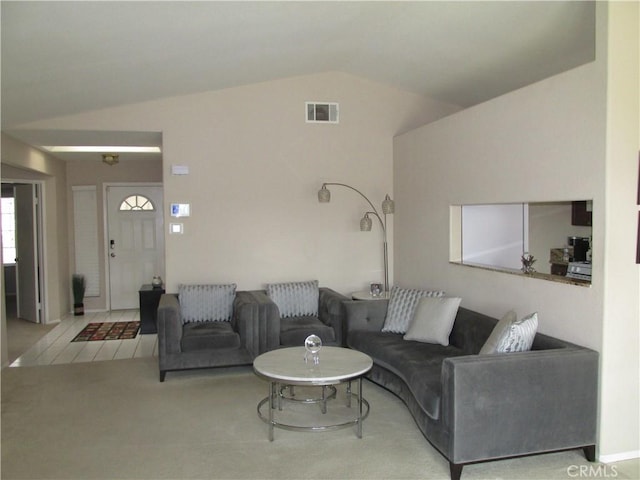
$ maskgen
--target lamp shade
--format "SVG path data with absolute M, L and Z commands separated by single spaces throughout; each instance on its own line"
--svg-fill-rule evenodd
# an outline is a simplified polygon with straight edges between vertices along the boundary
M 329 203 L 331 198 L 331 192 L 327 189 L 325 185 L 323 185 L 321 189 L 318 192 L 318 201 L 321 203 Z
M 382 210 L 384 214 L 393 214 L 395 210 L 395 202 L 390 198 L 388 193 L 382 203 Z
M 372 229 L 372 221 L 367 212 L 360 221 L 360 230 L 363 231 L 371 231 Z

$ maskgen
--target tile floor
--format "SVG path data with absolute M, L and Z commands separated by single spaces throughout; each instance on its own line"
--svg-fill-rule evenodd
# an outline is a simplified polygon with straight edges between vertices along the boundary
M 139 313 L 137 309 L 105 312 L 86 313 L 82 316 L 69 315 L 63 318 L 58 326 L 48 333 L 23 354 L 11 363 L 10 367 L 62 364 L 157 356 L 157 334 L 137 335 L 135 339 L 82 342 L 70 342 L 89 322 L 122 321 L 130 321 L 139 320 Z

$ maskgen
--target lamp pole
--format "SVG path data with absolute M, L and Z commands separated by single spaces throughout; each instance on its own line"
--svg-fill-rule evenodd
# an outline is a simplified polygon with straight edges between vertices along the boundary
M 371 221 L 369 217 L 370 214 L 374 215 L 379 221 L 383 234 L 383 249 L 384 271 L 384 291 L 389 292 L 388 265 L 388 247 L 387 240 L 386 217 L 387 213 L 394 213 L 394 204 L 387 194 L 382 204 L 383 219 L 372 202 L 359 190 L 347 184 L 341 183 L 328 182 L 323 184 L 322 187 L 318 192 L 318 199 L 320 203 L 329 203 L 331 198 L 330 191 L 325 187 L 330 186 L 339 186 L 347 188 L 359 194 L 370 206 L 372 210 L 365 212 L 360 224 L 361 230 L 366 231 L 371 231 Z

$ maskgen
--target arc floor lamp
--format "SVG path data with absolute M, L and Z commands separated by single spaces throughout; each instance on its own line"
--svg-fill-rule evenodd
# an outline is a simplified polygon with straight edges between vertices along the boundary
M 321 203 L 329 203 L 331 198 L 331 193 L 327 186 L 339 186 L 347 188 L 355 192 L 365 199 L 370 206 L 372 210 L 365 212 L 360 222 L 360 231 L 371 231 L 372 227 L 372 221 L 369 215 L 375 216 L 379 220 L 383 235 L 384 282 L 384 291 L 389 292 L 388 267 L 388 250 L 387 241 L 386 218 L 387 214 L 393 214 L 395 210 L 395 206 L 394 202 L 387 193 L 381 205 L 382 213 L 382 217 L 371 201 L 359 190 L 349 185 L 341 183 L 324 183 L 318 193 L 318 201 Z

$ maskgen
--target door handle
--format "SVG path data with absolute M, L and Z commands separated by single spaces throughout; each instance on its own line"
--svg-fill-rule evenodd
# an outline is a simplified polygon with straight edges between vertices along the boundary
M 116 254 L 112 252 L 111 254 L 110 252 L 110 256 L 114 258 L 116 257 Z

